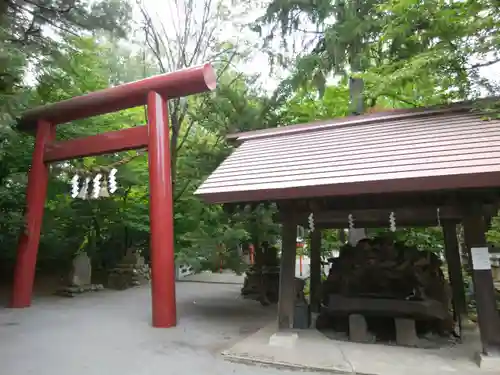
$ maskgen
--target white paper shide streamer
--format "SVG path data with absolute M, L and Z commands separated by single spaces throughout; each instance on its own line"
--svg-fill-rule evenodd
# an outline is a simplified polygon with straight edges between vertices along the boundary
M 389 216 L 390 230 L 393 232 L 397 231 L 396 230 L 396 217 L 394 212 L 391 212 Z
M 108 185 L 109 193 L 113 193 L 117 190 L 117 186 L 116 177 L 117 169 L 115 168 L 113 168 L 110 172 L 108 176 Z
M 315 214 L 311 213 L 310 214 L 308 217 L 309 230 L 312 232 L 315 230 L 314 221 L 314 215 Z
M 348 216 L 349 229 L 353 230 L 355 226 L 354 223 L 355 221 L 353 216 L 354 215 L 350 214 Z
M 70 182 L 71 184 L 71 198 L 88 199 L 97 199 L 101 197 L 110 197 L 109 193 L 114 193 L 117 189 L 117 184 L 116 177 L 117 169 L 113 167 L 107 176 L 102 173 L 97 173 L 93 178 L 83 171 L 84 176 L 74 175 Z
M 78 195 L 78 198 L 83 199 L 87 199 L 88 197 L 88 190 L 91 180 L 91 178 L 90 177 L 86 177 L 84 181 L 83 185 Z
M 94 199 L 98 199 L 100 194 L 102 173 L 101 175 L 100 173 L 94 177 L 93 181 L 92 198 Z
M 78 174 L 75 174 L 71 180 L 71 196 L 72 198 L 76 198 L 78 196 L 79 192 L 79 178 Z

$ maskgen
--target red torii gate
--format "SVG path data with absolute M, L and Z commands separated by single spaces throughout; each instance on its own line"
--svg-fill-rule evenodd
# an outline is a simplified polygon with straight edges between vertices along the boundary
M 152 77 L 40 107 L 27 111 L 17 123 L 20 130 L 36 132 L 35 146 L 27 186 L 27 207 L 25 219 L 25 229 L 20 236 L 10 306 L 14 308 L 30 307 L 35 273 L 35 269 L 48 181 L 48 163 L 83 157 L 148 147 L 150 198 L 150 222 L 152 285 L 152 323 L 154 327 L 171 327 L 176 325 L 175 272 L 174 257 L 172 184 L 167 100 L 213 90 L 216 86 L 216 78 L 214 70 L 210 64 L 199 66 Z M 57 125 L 89 117 L 113 112 L 147 104 L 148 124 L 131 128 L 60 142 L 55 141 Z

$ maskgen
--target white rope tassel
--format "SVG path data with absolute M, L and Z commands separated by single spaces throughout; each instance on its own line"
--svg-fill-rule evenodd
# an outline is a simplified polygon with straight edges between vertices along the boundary
M 437 222 L 439 227 L 441 226 L 440 215 L 440 209 L 438 206 L 437 211 Z
M 79 178 L 78 174 L 75 174 L 72 179 L 71 182 L 71 196 L 72 198 L 76 198 L 78 196 L 79 192 Z
M 348 217 L 349 229 L 354 229 L 354 223 L 355 221 L 352 214 L 349 214 Z
M 309 213 L 311 214 L 308 217 L 309 229 L 312 233 L 315 229 L 314 222 L 314 217 L 313 213 Z
M 396 230 L 396 220 L 395 213 L 393 212 L 391 212 L 389 216 L 390 230 L 393 232 L 397 231 Z

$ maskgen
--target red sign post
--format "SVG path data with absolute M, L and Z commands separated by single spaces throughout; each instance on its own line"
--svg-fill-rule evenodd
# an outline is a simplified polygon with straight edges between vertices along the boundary
M 302 276 L 303 272 L 303 256 L 302 252 L 304 247 L 304 243 L 298 241 L 296 247 L 298 251 L 299 249 L 299 275 Z

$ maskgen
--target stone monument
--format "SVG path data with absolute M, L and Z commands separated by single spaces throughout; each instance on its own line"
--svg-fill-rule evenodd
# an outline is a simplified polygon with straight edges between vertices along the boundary
M 91 261 L 86 252 L 83 252 L 78 254 L 73 260 L 73 266 L 71 276 L 71 285 L 76 286 L 83 286 L 91 284 L 91 276 L 92 270 Z
M 108 287 L 112 289 L 121 290 L 127 289 L 134 286 L 138 286 L 149 282 L 150 278 L 150 270 L 149 265 L 145 263 L 144 257 L 140 255 L 140 252 L 129 249 L 124 257 L 116 267 L 110 271 L 108 278 Z
M 99 284 L 92 284 L 91 280 L 92 270 L 91 261 L 86 252 L 79 252 L 73 260 L 72 267 L 69 279 L 69 285 L 66 286 L 57 291 L 56 294 L 70 297 L 74 297 L 75 295 L 90 291 L 95 291 L 103 289 L 103 286 Z

